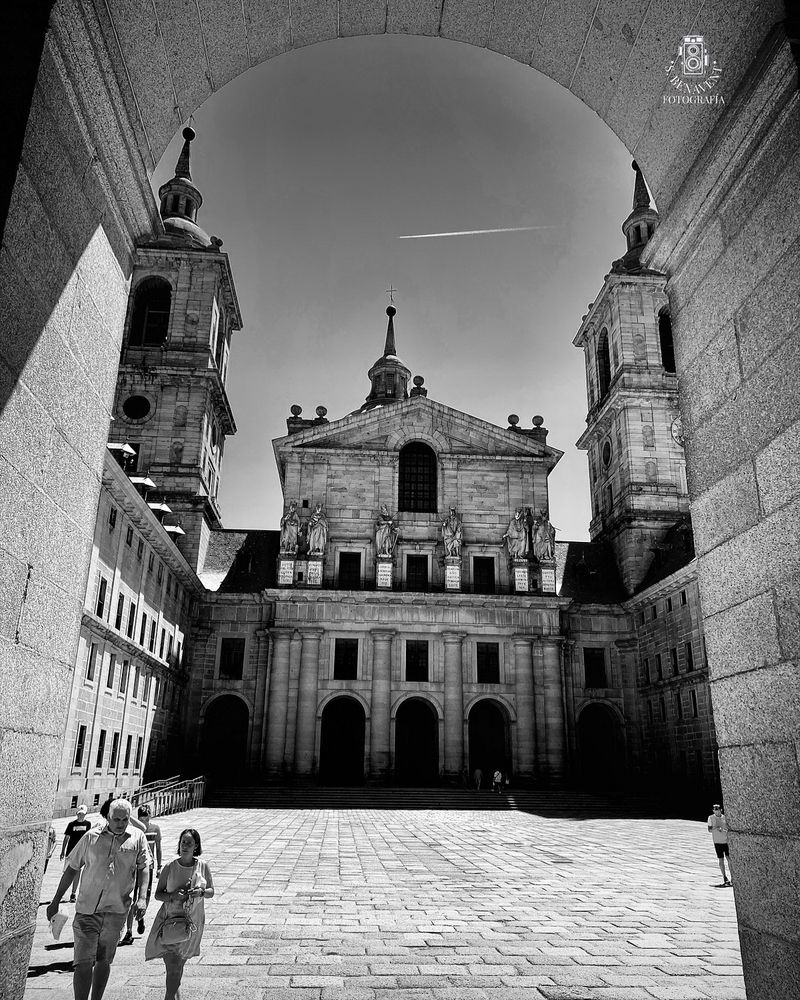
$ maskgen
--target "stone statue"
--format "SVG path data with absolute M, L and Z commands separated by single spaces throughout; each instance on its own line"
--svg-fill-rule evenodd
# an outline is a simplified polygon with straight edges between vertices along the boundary
M 398 529 L 395 522 L 395 518 L 390 514 L 386 504 L 382 504 L 376 521 L 375 534 L 376 553 L 380 556 L 387 556 L 392 554 L 398 537 Z
M 455 507 L 450 505 L 448 517 L 443 521 L 441 526 L 445 555 L 446 556 L 460 557 L 461 553 L 462 535 L 462 522 L 458 515 Z
M 532 544 L 534 556 L 540 561 L 552 561 L 555 557 L 555 529 L 550 522 L 546 512 L 534 521 Z
M 297 501 L 291 501 L 288 509 L 280 520 L 280 554 L 296 556 L 298 549 L 298 537 L 300 525 L 300 520 L 297 511 Z
M 328 524 L 326 516 L 323 511 L 321 503 L 317 503 L 314 512 L 309 519 L 307 526 L 307 543 L 309 556 L 319 555 L 323 555 L 327 542 L 328 528 Z
M 513 559 L 524 559 L 528 557 L 529 546 L 527 525 L 523 508 L 517 507 L 506 531 L 502 537 L 506 541 L 509 557 Z

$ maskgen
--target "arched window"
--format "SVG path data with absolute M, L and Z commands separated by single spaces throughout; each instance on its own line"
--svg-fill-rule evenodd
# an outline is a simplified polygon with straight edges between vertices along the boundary
M 428 445 L 414 440 L 401 449 L 399 459 L 399 482 L 398 509 L 402 511 L 435 513 L 437 509 L 437 460 L 434 452 Z
M 603 329 L 598 340 L 597 353 L 597 368 L 599 392 L 599 398 L 602 400 L 609 390 L 611 378 L 611 371 L 608 338 L 608 333 L 606 329 Z
M 171 301 L 171 289 L 168 282 L 158 277 L 150 277 L 143 280 L 136 289 L 129 336 L 129 346 L 157 346 L 163 344 L 167 338 Z
M 665 308 L 659 314 L 659 334 L 662 364 L 666 372 L 671 373 L 676 373 L 673 340 L 670 315 L 669 310 Z

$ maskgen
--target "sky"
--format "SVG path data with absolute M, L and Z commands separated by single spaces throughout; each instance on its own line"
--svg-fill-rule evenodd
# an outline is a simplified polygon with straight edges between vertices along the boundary
M 209 234 L 220 236 L 231 261 L 244 327 L 234 334 L 227 389 L 239 431 L 226 442 L 219 498 L 225 528 L 277 528 L 283 505 L 271 441 L 285 434 L 291 404 L 299 404 L 308 418 L 323 404 L 331 421 L 361 406 L 370 388 L 366 372 L 383 351 L 389 288 L 394 287 L 396 350 L 414 375 L 423 375 L 430 398 L 504 427 L 511 412 L 525 428 L 538 413 L 549 431 L 548 444 L 566 453 L 550 478 L 550 514 L 560 539 L 587 539 L 590 514 L 586 454 L 574 446 L 586 424 L 583 354 L 571 342 L 610 265 L 626 249 L 620 226 L 631 209 L 634 176 L 629 152 L 601 120 L 570 93 L 536 71 L 495 53 L 443 39 L 387 35 L 334 40 L 283 54 L 233 80 L 193 114 L 192 175 L 205 200 L 197 221 Z M 178 131 L 153 177 L 154 190 L 172 175 L 182 141 Z M 520 231 L 415 239 L 400 236 L 539 226 Z

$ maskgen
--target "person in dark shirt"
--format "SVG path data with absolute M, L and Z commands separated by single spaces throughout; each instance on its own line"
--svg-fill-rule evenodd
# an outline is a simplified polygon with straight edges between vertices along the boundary
M 85 804 L 78 805 L 75 820 L 71 821 L 66 827 L 60 855 L 61 861 L 71 852 L 80 840 L 91 828 L 91 824 L 87 819 L 87 808 Z M 75 871 L 74 878 L 71 888 L 70 903 L 75 901 L 81 869 Z

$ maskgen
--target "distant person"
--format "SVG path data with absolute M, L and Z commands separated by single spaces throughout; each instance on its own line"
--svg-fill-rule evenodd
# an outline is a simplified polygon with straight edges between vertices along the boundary
M 128 829 L 131 804 L 123 798 L 111 801 L 107 825 L 102 828 L 96 826 L 83 835 L 67 859 L 67 867 L 46 911 L 47 920 L 52 921 L 58 912 L 60 900 L 73 882 L 73 871 L 83 871 L 73 924 L 74 944 L 73 992 L 76 1000 L 101 1000 L 107 984 L 122 928 L 131 904 L 132 891 L 136 888 L 136 897 L 143 912 L 148 871 L 151 861 L 145 837 L 141 831 Z
M 712 812 L 707 821 L 708 829 L 711 834 L 714 847 L 723 879 L 722 887 L 733 885 L 730 877 L 726 874 L 725 859 L 728 859 L 728 871 L 732 876 L 729 853 L 727 821 L 720 805 L 715 803 L 712 807 Z
M 481 786 L 483 774 L 481 768 L 475 768 L 473 772 L 473 779 L 476 792 L 479 791 Z
M 138 916 L 137 931 L 140 936 L 144 934 L 145 928 L 144 916 L 150 901 L 155 872 L 156 879 L 161 873 L 162 863 L 162 844 L 160 827 L 156 824 L 151 822 L 151 807 L 145 804 L 138 808 L 138 818 L 144 827 L 144 831 L 153 864 L 151 866 L 148 878 L 144 912 L 137 912 L 138 902 L 134 901 L 129 909 L 126 921 L 126 933 L 120 942 L 123 946 L 133 944 L 134 939 L 132 931 L 134 918 Z
M 189 828 L 180 833 L 178 845 L 178 857 L 163 868 L 154 896 L 162 905 L 152 925 L 145 949 L 145 960 L 163 957 L 166 973 L 166 985 L 165 1000 L 177 1000 L 185 964 L 188 959 L 199 955 L 205 920 L 204 900 L 215 895 L 211 871 L 207 863 L 200 859 L 202 848 L 199 831 Z
M 54 851 L 57 837 L 55 829 L 51 824 L 48 830 L 48 839 L 45 859 L 44 864 L 43 873 L 46 873 L 49 861 Z
M 503 774 L 499 769 L 494 771 L 493 777 L 492 792 L 496 791 L 498 794 L 502 794 L 503 788 Z
M 87 818 L 87 808 L 86 804 L 79 804 L 76 813 L 76 818 L 67 824 L 61 849 L 60 857 L 62 861 L 69 855 L 83 836 L 90 830 L 92 825 Z M 75 903 L 81 874 L 80 869 L 75 870 L 70 868 L 72 882 L 70 886 L 71 892 L 69 899 L 71 903 Z M 65 864 L 64 871 L 69 870 Z

